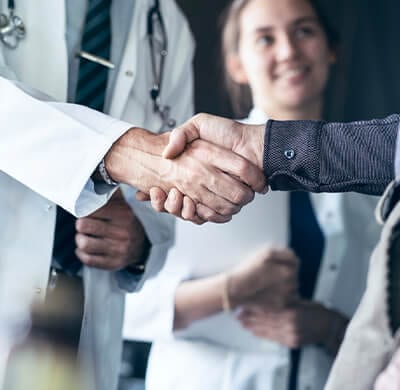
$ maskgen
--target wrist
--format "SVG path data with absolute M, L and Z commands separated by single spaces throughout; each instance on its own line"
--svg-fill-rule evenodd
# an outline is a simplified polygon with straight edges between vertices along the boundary
M 126 163 L 124 157 L 125 153 L 131 146 L 135 144 L 135 140 L 137 133 L 135 133 L 141 129 L 135 128 L 131 128 L 126 131 L 120 138 L 116 140 L 107 153 L 103 159 L 105 168 L 109 176 L 113 181 L 126 183 L 129 184 L 128 179 L 126 173 Z
M 168 134 L 156 135 L 142 128 L 131 128 L 114 143 L 104 158 L 105 168 L 112 181 L 125 183 L 130 185 L 147 193 L 150 188 L 154 186 L 159 186 L 160 180 L 159 165 L 162 161 L 161 154 L 167 144 L 169 135 Z
M 136 245 L 129 258 L 130 259 L 129 264 L 127 268 L 131 270 L 132 269 L 137 271 L 140 270 L 144 271 L 146 263 L 150 253 L 151 247 L 151 243 L 148 238 L 144 231 L 142 237 L 140 241 L 136 241 Z
M 229 287 L 230 281 L 230 277 L 229 273 L 226 273 L 222 275 L 221 288 L 221 299 L 222 311 L 226 313 L 227 313 L 231 312 L 233 308 L 232 301 L 230 295 Z
M 228 297 L 231 310 L 235 309 L 241 305 L 245 300 L 243 294 L 242 288 L 240 287 L 236 276 L 234 272 L 230 272 L 225 274 L 224 273 L 225 280 L 224 278 L 226 284 L 225 285 L 227 297 Z
M 251 126 L 253 127 L 249 130 L 251 133 L 251 144 L 253 152 L 253 159 L 254 159 L 253 163 L 261 170 L 263 170 L 264 145 L 265 133 L 265 125 L 258 125 L 256 126 Z

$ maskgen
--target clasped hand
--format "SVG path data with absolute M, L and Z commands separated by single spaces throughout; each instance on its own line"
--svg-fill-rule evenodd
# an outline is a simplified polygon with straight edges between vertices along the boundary
M 262 168 L 262 158 L 264 126 L 253 126 L 243 125 L 233 121 L 204 114 L 199 114 L 180 127 L 175 129 L 170 133 L 155 135 L 143 129 L 134 128 L 129 131 L 115 143 L 105 158 L 107 170 L 114 179 L 131 185 L 139 189 L 138 200 L 151 200 L 154 208 L 158 211 L 167 211 L 175 215 L 199 224 L 208 221 L 220 223 L 227 222 L 246 204 L 254 199 L 254 192 L 266 193 L 266 183 Z

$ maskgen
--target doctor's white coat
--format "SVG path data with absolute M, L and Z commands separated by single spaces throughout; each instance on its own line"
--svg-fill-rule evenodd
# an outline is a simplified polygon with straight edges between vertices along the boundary
M 135 0 L 132 24 L 115 85 L 108 97 L 110 104 L 109 114 L 117 120 L 77 105 L 66 104 L 68 77 L 68 64 L 65 27 L 66 13 L 65 0 L 18 0 L 17 11 L 26 24 L 27 35 L 15 51 L 0 46 L 0 213 L 2 225 L 0 236 L 0 303 L 7 301 L 15 305 L 2 306 L 18 309 L 24 297 L 43 299 L 45 293 L 51 260 L 55 219 L 55 202 L 78 216 L 87 215 L 104 204 L 112 192 L 109 187 L 101 195 L 95 191 L 89 177 L 101 159 L 117 138 L 130 127 L 137 126 L 159 132 L 162 122 L 153 113 L 148 91 L 151 84 L 150 57 L 146 51 L 146 14 L 152 2 L 148 0 Z M 95 371 L 96 390 L 112 390 L 116 388 L 121 349 L 121 330 L 124 302 L 124 289 L 133 290 L 138 286 L 122 278 L 122 274 L 84 268 L 85 294 L 85 310 L 81 341 L 81 350 Z M 191 67 L 193 44 L 187 24 L 173 0 L 162 0 L 161 7 L 166 24 L 170 50 L 166 62 L 162 99 L 172 105 L 172 116 L 180 123 L 192 114 L 192 80 Z M 173 238 L 173 220 L 169 216 L 156 215 L 148 206 L 134 202 L 134 190 L 124 187 L 124 194 L 144 226 L 152 245 L 149 261 L 142 281 L 158 272 Z M 55 100 L 51 102 L 34 99 L 41 94 L 31 91 L 40 91 Z M 0 0 L 0 12 L 7 11 L 7 0 Z M 5 308 L 1 315 L 12 315 Z

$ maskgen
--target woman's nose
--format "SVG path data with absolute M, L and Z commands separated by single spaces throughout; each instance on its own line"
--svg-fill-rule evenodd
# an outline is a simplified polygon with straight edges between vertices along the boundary
M 276 51 L 276 59 L 279 61 L 286 61 L 292 59 L 296 56 L 298 52 L 298 47 L 297 49 L 296 43 L 293 38 L 288 35 L 284 34 L 279 39 L 275 47 Z

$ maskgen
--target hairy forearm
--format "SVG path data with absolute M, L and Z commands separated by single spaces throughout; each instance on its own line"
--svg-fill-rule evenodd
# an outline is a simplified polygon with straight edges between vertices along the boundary
M 116 181 L 125 183 L 146 192 L 156 183 L 161 185 L 161 180 L 160 175 L 162 174 L 161 167 L 166 167 L 166 162 L 162 161 L 161 154 L 168 141 L 168 136 L 155 135 L 143 129 L 137 128 L 131 128 L 126 134 L 116 141 L 105 157 L 106 168 L 110 176 Z
M 218 275 L 196 280 L 186 281 L 181 284 L 177 289 L 175 297 L 174 318 L 174 330 L 180 330 L 186 328 L 195 321 L 203 319 L 220 312 L 223 310 L 222 303 L 222 294 L 225 287 L 226 277 L 223 273 Z

